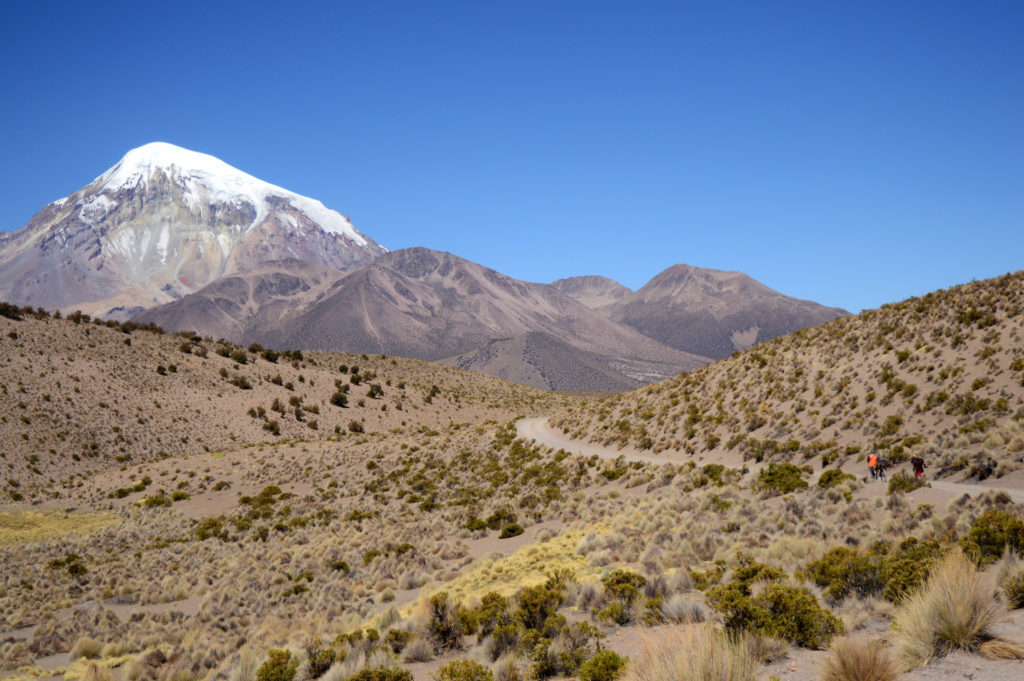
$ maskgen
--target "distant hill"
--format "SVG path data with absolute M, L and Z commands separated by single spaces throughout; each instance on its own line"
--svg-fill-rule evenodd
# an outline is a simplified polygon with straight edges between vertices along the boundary
M 846 310 L 826 307 L 814 302 L 795 299 L 776 292 L 742 273 L 720 271 L 679 264 L 664 270 L 636 292 L 601 277 L 578 277 L 554 282 L 555 286 L 588 307 L 647 336 L 677 349 L 712 358 L 724 358 L 755 343 L 828 321 L 847 314 Z
M 865 455 L 871 449 L 898 460 L 921 452 L 939 475 L 958 472 L 976 479 L 1002 475 L 1024 463 L 1024 348 L 1024 273 L 1019 272 L 994 279 L 967 284 L 839 319 L 766 342 L 721 361 L 646 388 L 570 410 L 552 419 L 553 424 L 575 439 L 637 447 L 654 451 L 681 450 L 697 454 L 734 449 L 756 459 L 803 459 L 820 456 L 824 462 Z
M 286 324 L 265 328 L 249 328 L 248 337 L 271 346 L 381 353 L 440 360 L 471 352 L 501 338 L 511 338 L 538 333 L 604 360 L 606 368 L 612 368 L 616 383 L 647 382 L 707 363 L 707 359 L 670 348 L 609 320 L 568 297 L 552 286 L 520 281 L 448 253 L 419 248 L 392 252 L 337 281 L 321 299 L 305 308 Z M 556 380 L 552 388 L 577 389 Z M 538 366 L 552 366 L 550 361 L 541 361 Z

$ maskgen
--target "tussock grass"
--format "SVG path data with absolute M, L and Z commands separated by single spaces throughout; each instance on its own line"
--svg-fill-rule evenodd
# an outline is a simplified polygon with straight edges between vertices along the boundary
M 881 642 L 863 637 L 842 637 L 835 640 L 830 650 L 830 654 L 823 663 L 819 677 L 820 681 L 892 681 L 899 676 L 899 671 L 888 650 Z
M 897 612 L 894 624 L 894 640 L 900 665 L 907 671 L 958 649 L 978 652 L 982 645 L 993 640 L 992 627 L 1004 618 L 1006 609 L 993 588 L 985 583 L 974 564 L 959 551 L 953 551 L 935 565 L 923 587 L 906 598 Z M 993 645 L 986 646 L 986 655 L 1011 654 L 1017 646 Z
M 36 511 L 23 511 L 21 512 L 0 512 L 0 546 L 16 545 L 43 541 L 69 534 L 86 534 L 109 526 L 117 522 L 117 518 L 110 513 L 47 513 Z
M 642 638 L 640 652 L 629 665 L 623 677 L 623 681 L 753 681 L 758 665 L 757 660 L 746 641 L 731 638 L 720 630 L 709 625 L 686 625 L 651 631 Z

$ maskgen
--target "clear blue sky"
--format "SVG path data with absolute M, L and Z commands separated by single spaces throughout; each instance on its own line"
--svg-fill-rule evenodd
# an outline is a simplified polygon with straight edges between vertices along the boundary
M 236 167 L 337 208 L 374 239 L 393 249 L 417 245 L 450 251 L 519 278 L 541 282 L 581 274 L 605 274 L 635 289 L 673 263 L 742 271 L 787 294 L 857 310 L 1024 266 L 1024 2 L 751 2 L 747 3 L 507 2 L 361 2 L 320 3 L 121 2 L 4 2 L 0 8 L 0 159 L 0 229 L 18 229 L 44 204 L 84 186 L 132 148 L 157 139 L 215 155 Z

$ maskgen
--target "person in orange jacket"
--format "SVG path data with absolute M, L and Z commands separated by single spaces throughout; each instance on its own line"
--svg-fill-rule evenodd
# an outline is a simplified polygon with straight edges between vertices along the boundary
M 877 472 L 876 468 L 878 463 L 878 457 L 877 453 L 873 452 L 868 455 L 868 462 L 871 478 L 876 480 L 877 476 Z

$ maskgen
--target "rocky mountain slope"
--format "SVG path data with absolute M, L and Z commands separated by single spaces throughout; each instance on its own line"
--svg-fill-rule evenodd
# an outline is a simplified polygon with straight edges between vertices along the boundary
M 288 323 L 265 328 L 249 327 L 248 337 L 269 346 L 380 353 L 439 360 L 473 351 L 497 339 L 540 333 L 602 358 L 606 365 L 622 376 L 619 380 L 647 382 L 704 364 L 706 359 L 672 349 L 613 322 L 572 300 L 551 286 L 520 281 L 448 253 L 415 248 L 389 253 L 338 281 L 322 299 L 306 307 Z M 573 385 L 556 382 L 554 389 L 576 389 Z
M 169 330 L 188 330 L 198 332 L 202 335 L 242 342 L 248 340 L 251 328 L 268 329 L 286 323 L 297 311 L 321 298 L 344 274 L 340 271 L 307 261 L 288 259 L 260 264 L 251 270 L 224 276 L 196 292 L 176 301 L 146 310 L 134 316 L 133 320 L 140 323 L 152 323 Z
M 961 472 L 977 478 L 1003 474 L 1024 462 L 1024 343 L 1024 273 L 1018 272 L 995 279 L 967 284 L 836 320 L 764 343 L 724 360 L 658 384 L 569 411 L 553 419 L 553 424 L 576 439 L 632 446 L 657 452 L 677 450 L 700 454 L 733 451 L 758 459 L 806 459 L 820 456 L 823 463 L 852 456 L 863 458 L 870 449 L 899 461 L 919 452 L 940 475 Z
M 177 299 L 229 274 L 250 269 L 264 262 L 293 257 L 340 270 L 370 260 L 386 251 L 353 227 L 347 218 L 311 199 L 259 180 L 213 157 L 163 143 L 151 143 L 128 152 L 119 163 L 84 188 L 43 208 L 24 228 L 0 238 L 0 300 L 50 309 L 81 310 L 90 314 L 123 319 L 140 310 Z
M 727 272 L 679 264 L 666 269 L 636 292 L 601 277 L 579 277 L 557 281 L 553 284 L 583 304 L 647 336 L 677 349 L 712 358 L 724 358 L 736 351 L 799 329 L 832 320 L 848 313 L 843 310 L 789 297 L 775 291 L 740 272 Z

